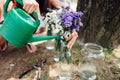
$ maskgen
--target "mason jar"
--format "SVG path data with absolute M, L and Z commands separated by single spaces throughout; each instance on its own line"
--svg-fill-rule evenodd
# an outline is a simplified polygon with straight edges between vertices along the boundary
M 81 54 L 85 54 L 85 57 L 90 58 L 103 58 L 104 56 L 103 47 L 97 44 L 93 43 L 85 43 L 84 47 L 81 51 Z

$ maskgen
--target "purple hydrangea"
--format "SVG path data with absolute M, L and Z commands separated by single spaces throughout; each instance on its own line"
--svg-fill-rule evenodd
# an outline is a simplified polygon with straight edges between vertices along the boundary
M 83 26 L 82 21 L 81 23 L 81 18 L 83 14 L 82 12 L 69 12 L 67 13 L 62 15 L 60 20 L 62 24 L 68 27 L 69 30 L 70 28 L 70 30 L 74 29 L 78 31 L 79 31 L 79 26 Z M 67 9 L 67 8 L 66 7 L 66 9 Z M 69 9 L 69 8 L 68 7 L 68 9 Z

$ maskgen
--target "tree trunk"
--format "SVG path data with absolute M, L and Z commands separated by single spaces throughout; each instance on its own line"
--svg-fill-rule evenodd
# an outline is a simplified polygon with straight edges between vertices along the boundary
M 84 14 L 83 18 L 82 16 L 82 21 L 84 25 L 81 29 L 80 27 L 79 35 L 79 39 L 83 39 L 85 43 L 86 42 L 93 42 L 101 45 L 105 47 L 114 46 L 112 45 L 120 43 L 120 5 L 119 7 L 120 3 L 120 0 L 78 0 L 77 11 L 82 11 Z

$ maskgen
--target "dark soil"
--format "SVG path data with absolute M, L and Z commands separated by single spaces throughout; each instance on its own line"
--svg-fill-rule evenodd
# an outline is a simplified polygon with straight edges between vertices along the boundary
M 20 48 L 9 45 L 8 51 L 7 49 L 5 52 L 0 53 L 0 80 L 19 80 L 18 78 L 21 73 L 30 67 L 34 65 L 38 62 L 39 59 L 46 60 L 46 61 L 43 66 L 42 69 L 42 75 L 41 73 L 42 77 L 41 80 L 57 80 L 56 78 L 54 79 L 49 78 L 48 73 L 49 65 L 53 64 L 54 63 L 55 63 L 53 59 L 53 56 L 57 53 L 54 51 L 50 51 L 46 49 L 45 44 L 46 43 L 42 43 L 42 44 L 37 45 L 38 49 L 36 53 L 31 54 L 26 51 L 25 47 L 22 47 Z M 114 65 L 112 61 L 108 59 L 110 59 L 110 57 L 107 57 L 107 60 L 106 58 L 103 60 L 97 60 L 93 61 L 97 67 L 97 80 L 118 80 L 120 79 L 119 72 L 120 74 L 120 70 L 115 66 Z M 73 62 L 76 66 L 81 59 L 82 62 L 82 55 L 80 53 L 80 46 L 77 44 L 75 44 L 72 49 L 71 51 L 74 55 L 73 58 Z M 35 76 L 34 72 L 35 71 L 31 72 L 24 77 L 26 77 L 29 79 L 24 79 L 23 77 L 23 80 L 34 80 L 33 77 Z M 73 72 L 74 79 L 71 80 L 79 80 L 79 76 L 77 72 L 75 72 L 74 74 Z M 15 79 L 10 79 L 10 78 L 14 78 Z

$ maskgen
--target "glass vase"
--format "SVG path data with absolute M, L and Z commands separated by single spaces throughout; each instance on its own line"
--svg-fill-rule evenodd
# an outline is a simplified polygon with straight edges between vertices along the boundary
M 72 58 L 70 50 L 68 50 L 67 46 L 67 42 L 61 41 L 61 45 L 60 54 L 60 59 L 59 57 L 60 63 L 60 69 L 59 80 L 71 80 L 72 66 Z
M 72 55 L 70 51 L 67 47 L 67 42 L 61 41 L 60 56 L 59 60 L 62 62 L 66 62 L 65 61 L 69 64 L 72 63 Z

